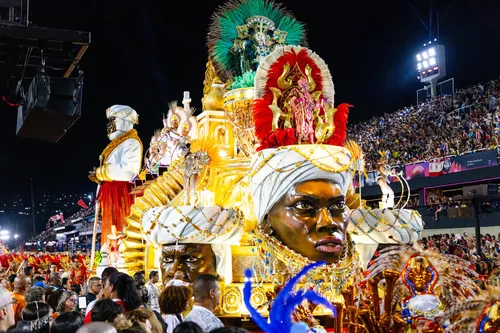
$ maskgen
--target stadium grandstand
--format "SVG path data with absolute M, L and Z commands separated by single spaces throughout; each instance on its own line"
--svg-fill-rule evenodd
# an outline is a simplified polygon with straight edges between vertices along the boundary
M 500 159 L 499 139 L 500 131 L 500 103 L 497 102 L 500 94 L 500 81 L 494 80 L 458 90 L 453 94 L 437 96 L 419 105 L 407 107 L 351 126 L 349 130 L 350 136 L 360 143 L 365 155 L 367 171 L 367 176 L 358 177 L 355 182 L 370 207 L 378 206 L 382 194 L 377 181 L 381 176 L 379 168 L 383 164 L 390 172 L 385 178 L 398 198 L 403 192 L 403 185 L 394 175 L 398 174 L 410 186 L 410 197 L 405 207 L 418 209 L 426 222 L 424 234 L 429 235 L 465 232 L 474 235 L 474 217 L 480 222 L 482 234 L 497 235 L 500 231 L 500 199 L 499 195 L 500 171 L 499 163 Z

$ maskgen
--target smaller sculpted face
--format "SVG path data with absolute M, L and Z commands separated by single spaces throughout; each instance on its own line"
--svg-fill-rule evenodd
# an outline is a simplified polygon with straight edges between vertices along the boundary
M 276 238 L 289 248 L 313 261 L 324 261 L 328 263 L 334 263 L 339 261 L 345 246 L 348 211 L 345 202 L 345 195 L 339 185 L 329 180 L 318 179 L 298 183 L 274 205 L 267 216 L 267 220 Z
M 408 280 L 413 283 L 417 292 L 426 292 L 429 287 L 428 285 L 432 280 L 432 273 L 427 268 L 432 268 L 428 260 L 424 257 L 416 257 L 411 259 L 409 266 Z
M 215 261 L 215 257 L 210 244 L 181 244 L 177 245 L 164 245 L 162 249 L 162 256 L 160 265 L 163 279 L 163 284 L 165 284 L 174 278 L 178 279 L 182 279 L 187 282 L 193 282 L 196 277 L 200 274 L 209 274 L 216 275 Z
M 174 130 L 177 130 L 180 121 L 179 116 L 175 115 L 174 114 L 171 118 L 171 121 L 170 128 Z
M 107 132 L 108 136 L 115 132 L 116 130 L 116 117 L 112 117 L 108 118 L 107 128 Z

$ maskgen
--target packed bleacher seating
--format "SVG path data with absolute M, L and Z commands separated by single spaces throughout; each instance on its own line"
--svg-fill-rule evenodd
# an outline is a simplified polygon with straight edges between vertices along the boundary
M 433 249 L 445 254 L 449 254 L 458 256 L 470 262 L 470 264 L 483 280 L 482 283 L 492 285 L 500 285 L 500 233 L 497 236 L 488 234 L 481 236 L 481 254 L 476 253 L 475 236 L 466 234 L 467 233 L 459 234 L 448 233 L 450 234 L 441 234 L 423 238 L 418 242 L 425 249 Z
M 349 135 L 359 143 L 364 151 L 368 170 L 374 170 L 382 154 L 388 158 L 387 163 L 392 166 L 398 166 L 421 161 L 427 161 L 436 157 L 459 154 L 496 147 L 498 143 L 500 108 L 497 103 L 500 93 L 500 81 L 496 80 L 455 91 L 453 95 L 444 95 L 433 98 L 417 106 L 406 107 L 393 113 L 387 113 L 383 116 L 349 126 Z

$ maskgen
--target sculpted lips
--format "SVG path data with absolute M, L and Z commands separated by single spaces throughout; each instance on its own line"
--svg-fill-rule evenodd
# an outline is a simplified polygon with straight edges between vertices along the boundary
M 314 246 L 318 251 L 328 253 L 334 253 L 342 251 L 343 247 L 343 245 L 342 238 L 330 236 L 328 236 L 321 239 L 314 244 Z

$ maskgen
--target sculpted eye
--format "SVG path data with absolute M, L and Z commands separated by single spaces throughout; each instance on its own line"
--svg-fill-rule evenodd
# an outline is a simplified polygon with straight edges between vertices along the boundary
M 163 263 L 173 263 L 174 261 L 174 259 L 170 257 L 163 257 L 162 260 Z
M 310 210 L 314 208 L 311 204 L 305 201 L 298 201 L 294 206 L 296 209 L 305 211 Z
M 330 205 L 330 209 L 335 210 L 342 210 L 346 208 L 346 206 L 344 201 L 341 201 L 336 203 L 331 206 Z
M 191 256 L 185 259 L 186 264 L 187 263 L 195 263 L 199 261 L 199 260 L 201 260 L 196 257 Z

